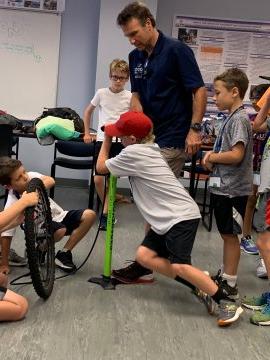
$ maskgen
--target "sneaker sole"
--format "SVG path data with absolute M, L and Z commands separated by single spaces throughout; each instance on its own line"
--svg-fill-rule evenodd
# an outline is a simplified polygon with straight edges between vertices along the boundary
M 268 277 L 267 273 L 263 274 L 256 274 L 258 278 L 263 279 L 268 279 Z
M 15 263 L 11 261 L 9 261 L 9 266 L 16 267 L 23 267 L 27 266 L 28 263 L 27 262 L 25 263 Z
M 247 250 L 240 246 L 240 249 L 244 252 L 251 255 L 258 255 L 259 253 L 259 251 L 255 252 L 252 252 Z
M 243 309 L 241 307 L 237 307 L 239 308 L 237 309 L 235 314 L 233 318 L 225 320 L 219 319 L 218 321 L 218 325 L 221 327 L 229 326 L 230 325 L 234 322 L 237 321 L 237 320 L 243 312 Z
M 151 284 L 155 282 L 155 279 L 152 277 L 147 278 L 148 275 L 144 276 L 143 278 L 139 278 L 134 280 L 129 280 L 125 278 L 120 277 L 116 275 L 112 274 L 112 277 L 116 279 L 122 283 L 125 284 Z
M 270 326 L 270 321 L 260 322 L 261 321 L 258 322 L 251 319 L 250 318 L 250 323 L 260 326 Z
M 69 272 L 73 272 L 77 269 L 75 268 L 71 268 L 64 265 L 57 259 L 55 259 L 55 262 L 56 266 L 57 266 L 64 271 Z
M 264 305 L 259 306 L 261 305 L 255 306 L 257 305 L 252 305 L 246 304 L 242 302 L 242 306 L 243 306 L 248 309 L 253 310 L 262 310 L 264 306 Z

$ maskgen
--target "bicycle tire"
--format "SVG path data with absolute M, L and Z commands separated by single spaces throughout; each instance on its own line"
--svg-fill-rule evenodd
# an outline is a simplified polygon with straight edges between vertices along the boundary
M 52 227 L 52 219 L 49 199 L 43 183 L 39 178 L 32 178 L 27 187 L 27 193 L 37 191 L 39 195 L 39 200 L 36 206 L 26 208 L 25 213 L 25 238 L 28 261 L 33 286 L 36 292 L 41 298 L 46 299 L 51 295 L 53 289 L 55 277 L 55 246 Z

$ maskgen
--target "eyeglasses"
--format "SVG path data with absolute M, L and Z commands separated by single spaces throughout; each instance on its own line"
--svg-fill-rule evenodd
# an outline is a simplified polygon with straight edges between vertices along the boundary
M 113 75 L 112 74 L 111 79 L 114 81 L 119 81 L 117 80 L 122 81 L 128 80 L 127 79 L 127 77 Z

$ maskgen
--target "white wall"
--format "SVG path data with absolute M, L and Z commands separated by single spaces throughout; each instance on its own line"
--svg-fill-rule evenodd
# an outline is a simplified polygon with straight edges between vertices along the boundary
M 57 106 L 67 106 L 72 108 L 82 115 L 85 107 L 94 93 L 95 89 L 96 67 L 100 4 L 100 0 L 66 0 L 66 4 L 65 11 L 62 16 L 58 79 L 58 83 Z M 49 174 L 53 156 L 54 146 L 40 146 L 35 139 L 24 139 L 20 138 L 20 143 L 19 156 L 28 170 L 35 170 L 45 174 Z M 88 179 L 88 171 L 71 170 L 67 170 L 57 167 L 56 174 L 57 177 L 84 179 Z

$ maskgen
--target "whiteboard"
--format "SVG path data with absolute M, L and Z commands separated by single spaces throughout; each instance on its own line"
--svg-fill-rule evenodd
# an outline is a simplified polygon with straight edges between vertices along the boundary
M 14 10 L 0 9 L 0 109 L 6 111 L 10 114 L 22 119 L 34 119 L 41 113 L 44 107 L 54 107 L 56 103 L 59 52 L 61 21 L 61 16 L 55 14 L 41 13 L 18 10 Z

